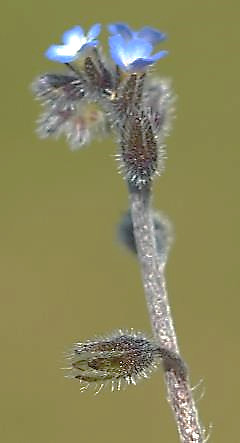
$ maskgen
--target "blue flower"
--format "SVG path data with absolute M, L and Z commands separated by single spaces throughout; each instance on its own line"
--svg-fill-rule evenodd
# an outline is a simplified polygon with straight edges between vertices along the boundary
M 135 72 L 140 71 L 145 68 L 153 64 L 158 60 L 163 57 L 169 52 L 163 50 L 153 55 L 151 55 L 153 49 L 153 45 L 148 41 L 142 38 L 136 37 L 134 36 L 130 38 L 125 38 L 120 34 L 109 37 L 109 42 L 111 55 L 113 59 L 118 66 L 125 71 L 131 72 Z
M 79 52 L 84 48 L 98 45 L 96 38 L 99 34 L 101 29 L 101 24 L 94 24 L 90 29 L 86 36 L 85 35 L 83 30 L 80 26 L 76 26 L 69 30 L 64 33 L 62 37 L 63 45 L 51 45 L 45 53 L 45 56 L 51 60 L 56 61 L 62 63 L 68 63 L 73 61 L 79 56 Z
M 153 45 L 154 45 L 166 39 L 166 34 L 153 28 L 146 26 L 142 28 L 138 31 L 137 32 L 130 29 L 130 28 L 127 24 L 123 23 L 117 23 L 113 24 L 110 24 L 108 27 L 109 32 L 114 35 L 119 34 L 126 40 L 129 40 L 134 38 L 138 38 L 143 39 Z

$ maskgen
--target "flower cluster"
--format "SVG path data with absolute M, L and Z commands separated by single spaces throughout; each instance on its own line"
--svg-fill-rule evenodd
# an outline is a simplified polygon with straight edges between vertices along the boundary
M 134 31 L 127 25 L 123 23 L 115 23 L 108 26 L 110 34 L 109 43 L 111 59 L 106 61 L 98 47 L 99 43 L 97 39 L 101 30 L 100 24 L 94 24 L 86 35 L 80 26 L 76 26 L 64 33 L 61 45 L 51 45 L 45 53 L 46 58 L 67 65 L 67 72 L 62 74 L 44 74 L 37 78 L 33 84 L 34 95 L 44 104 L 44 111 L 38 122 L 38 134 L 43 138 L 51 136 L 57 137 L 64 134 L 72 149 L 77 149 L 87 143 L 95 136 L 104 135 L 111 131 L 117 136 L 119 148 L 117 156 L 120 162 L 120 168 L 125 179 L 137 188 L 141 188 L 149 184 L 155 175 L 163 170 L 165 154 L 163 144 L 163 139 L 168 132 L 173 106 L 173 100 L 169 83 L 163 79 L 155 79 L 151 77 L 151 67 L 168 52 L 164 50 L 153 53 L 155 46 L 166 38 L 165 34 L 150 27 L 144 27 L 138 31 Z
M 153 46 L 165 39 L 167 35 L 150 27 L 144 27 L 138 32 L 132 31 L 129 26 L 123 23 L 117 23 L 107 26 L 112 35 L 109 39 L 109 43 L 112 57 L 116 64 L 124 70 L 135 72 L 145 67 L 154 63 L 159 59 L 167 55 L 167 51 L 161 51 L 151 57 Z M 100 24 L 94 24 L 85 37 L 83 29 L 79 26 L 76 26 L 64 33 L 62 38 L 63 44 L 50 46 L 45 53 L 46 57 L 53 61 L 57 61 L 61 63 L 67 63 L 72 62 L 77 59 L 84 49 L 97 46 L 98 42 L 97 38 L 101 30 Z

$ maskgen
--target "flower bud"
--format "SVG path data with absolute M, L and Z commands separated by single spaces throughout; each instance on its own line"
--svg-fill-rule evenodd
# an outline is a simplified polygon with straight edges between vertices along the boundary
M 70 369 L 71 373 L 69 377 L 79 380 L 83 385 L 82 391 L 86 389 L 91 385 L 97 386 L 97 392 L 104 387 L 105 384 L 111 382 L 112 391 L 115 389 L 120 390 L 122 385 L 136 384 L 141 378 L 146 378 L 158 367 L 162 360 L 164 361 L 164 366 L 166 370 L 184 371 L 184 366 L 180 357 L 168 350 L 157 345 L 154 341 L 147 338 L 141 333 L 132 330 L 129 332 L 120 330 L 110 335 L 103 337 L 98 337 L 93 340 L 89 340 L 85 343 L 79 342 L 74 345 L 71 353 L 68 357 L 71 365 Z

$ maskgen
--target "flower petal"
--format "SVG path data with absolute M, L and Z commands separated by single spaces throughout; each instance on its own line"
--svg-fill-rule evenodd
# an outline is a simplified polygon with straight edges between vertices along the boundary
M 71 52 L 69 47 L 65 45 L 52 45 L 46 50 L 45 55 L 47 58 L 53 61 L 57 61 L 61 63 L 66 63 L 70 62 L 74 60 L 76 56 L 76 53 L 71 50 Z
M 152 45 L 148 42 L 144 40 L 137 38 L 133 38 L 133 39 L 127 42 L 125 48 L 125 56 L 128 60 L 129 58 L 129 63 L 130 63 L 136 59 L 149 57 L 151 53 L 152 49 Z
M 154 61 L 152 62 L 155 62 L 160 59 L 166 56 L 167 54 L 168 56 L 169 51 L 165 50 L 162 50 L 152 56 L 151 55 L 151 59 Z
M 164 50 L 163 50 L 148 58 L 139 58 L 134 61 L 130 64 L 129 63 L 128 70 L 130 72 L 136 72 L 142 70 L 148 66 L 152 65 L 153 64 L 158 60 L 161 58 L 162 58 L 168 54 L 168 51 Z
M 123 61 L 124 57 L 125 42 L 122 36 L 118 34 L 110 37 L 109 38 L 109 44 L 111 56 L 115 63 L 123 68 L 125 67 L 125 65 Z
M 154 45 L 166 39 L 166 34 L 155 29 L 147 26 L 145 27 L 143 27 L 137 34 L 138 38 L 141 38 L 147 41 L 153 45 Z
M 108 29 L 110 33 L 115 34 L 119 34 L 125 39 L 130 39 L 133 37 L 133 33 L 129 26 L 127 24 L 123 23 L 114 23 L 116 24 L 112 24 L 108 25 Z
M 80 48 L 82 45 L 83 41 L 85 38 L 83 29 L 80 26 L 76 26 L 65 32 L 64 33 L 62 37 L 62 40 L 65 45 L 69 45 Z
M 137 59 L 130 64 L 129 63 L 128 70 L 130 72 L 138 72 L 145 69 L 147 67 L 153 64 L 155 62 L 151 59 L 153 58 L 146 59 L 142 58 L 138 58 L 140 59 Z
M 100 24 L 96 24 L 92 26 L 89 31 L 87 35 L 87 39 L 88 41 L 93 40 L 100 34 L 101 29 L 101 25 Z

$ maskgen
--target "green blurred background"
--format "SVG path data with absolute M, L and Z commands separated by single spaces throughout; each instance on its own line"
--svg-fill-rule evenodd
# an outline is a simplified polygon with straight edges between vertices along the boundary
M 60 68 L 44 58 L 43 52 L 51 43 L 60 42 L 61 33 L 77 23 L 86 28 L 97 22 L 127 21 L 135 28 L 150 25 L 167 32 L 170 38 L 162 47 L 169 49 L 169 57 L 159 62 L 157 70 L 160 75 L 171 77 L 178 96 L 177 116 L 171 136 L 168 140 L 168 160 L 165 175 L 155 182 L 155 206 L 168 214 L 175 226 L 176 238 L 167 270 L 168 288 L 182 352 L 190 366 L 192 382 L 196 384 L 202 377 L 205 395 L 198 404 L 203 424 L 213 423 L 211 442 L 239 442 L 239 307 L 238 291 L 239 285 L 239 110 L 239 33 L 240 3 L 236 1 L 205 0 L 200 2 L 187 0 L 149 1 L 143 3 L 126 0 L 115 2 L 45 1 L 15 0 L 2 5 L 2 21 L 0 32 L 2 45 L 1 96 L 1 229 L 0 250 L 1 332 L 0 441 L 6 443 L 119 442 L 178 442 L 174 421 L 165 397 L 165 389 L 160 370 L 148 381 L 119 393 L 107 392 L 96 397 L 90 393 L 80 394 L 77 382 L 66 380 L 60 368 L 65 365 L 63 354 L 73 342 L 120 327 L 132 327 L 149 333 L 150 329 L 137 262 L 117 244 L 115 228 L 121 214 L 127 207 L 127 195 L 124 182 L 117 172 L 114 157 L 115 148 L 113 140 L 93 143 L 89 148 L 72 154 L 63 139 L 40 141 L 34 133 L 36 119 L 40 111 L 40 105 L 32 99 L 28 84 L 40 73 Z M 200 398 L 201 389 L 195 393 Z

